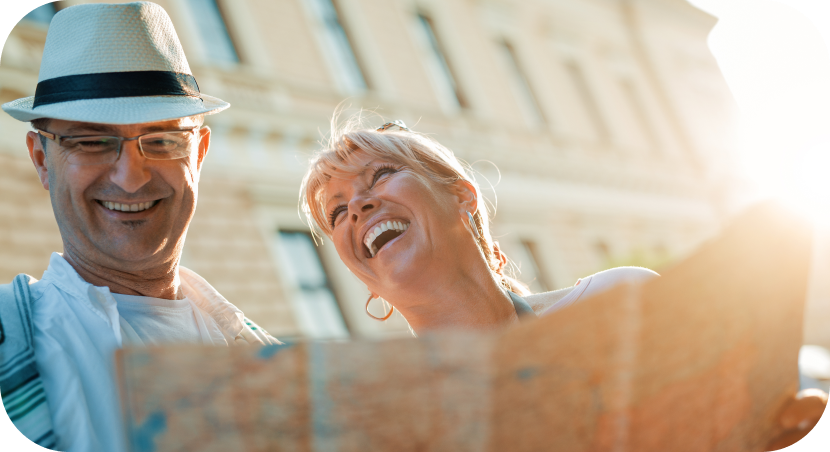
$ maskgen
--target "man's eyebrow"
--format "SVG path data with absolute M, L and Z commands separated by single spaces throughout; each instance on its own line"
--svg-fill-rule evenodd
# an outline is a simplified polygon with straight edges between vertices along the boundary
M 141 133 L 148 133 L 166 131 L 188 131 L 198 127 L 194 124 L 188 125 L 184 123 L 183 125 L 177 126 L 173 125 L 169 126 L 157 125 L 150 126 L 143 128 Z
M 141 132 L 144 133 L 149 133 L 161 131 L 168 131 L 176 129 L 173 127 L 167 127 L 156 125 L 152 126 L 149 126 L 145 128 L 142 128 Z
M 69 136 L 80 133 L 88 132 L 111 133 L 115 133 L 115 128 L 109 125 L 104 124 L 86 123 L 84 124 L 79 124 L 71 127 L 64 132 L 65 135 Z
M 119 134 L 117 128 L 107 124 L 86 123 L 84 124 L 79 124 L 71 127 L 64 132 L 64 136 L 76 136 L 80 134 L 85 134 L 90 132 L 97 133 L 110 134 L 115 136 Z M 165 131 L 174 131 L 178 130 L 185 131 L 196 127 L 195 125 L 191 126 L 185 125 L 178 127 L 174 125 L 169 126 L 161 125 L 150 125 L 152 126 L 143 127 L 139 134 L 142 134 Z

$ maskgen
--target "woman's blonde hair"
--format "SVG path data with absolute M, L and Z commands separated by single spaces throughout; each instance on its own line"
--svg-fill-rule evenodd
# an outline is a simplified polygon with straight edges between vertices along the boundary
M 311 157 L 309 168 L 303 180 L 300 191 L 302 209 L 314 234 L 322 233 L 330 237 L 332 232 L 325 209 L 324 188 L 331 177 L 343 177 L 359 173 L 365 169 L 363 165 L 356 163 L 355 155 L 359 150 L 371 157 L 385 159 L 407 167 L 415 174 L 433 183 L 446 187 L 460 180 L 466 181 L 474 188 L 478 208 L 472 213 L 479 236 L 476 242 L 490 269 L 505 288 L 522 295 L 530 293 L 523 284 L 505 274 L 506 265 L 499 257 L 489 229 L 489 213 L 479 186 L 472 176 L 472 168 L 458 160 L 451 151 L 439 143 L 423 134 L 402 129 L 378 131 L 374 129 L 360 128 L 360 118 L 349 121 L 344 127 L 336 127 L 333 120 L 332 135 L 322 150 Z

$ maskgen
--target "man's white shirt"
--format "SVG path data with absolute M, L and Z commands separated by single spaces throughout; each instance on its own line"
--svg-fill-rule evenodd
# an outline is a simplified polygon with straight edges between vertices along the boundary
M 121 451 L 126 449 L 119 394 L 115 378 L 114 351 L 124 345 L 148 345 L 182 341 L 216 345 L 228 345 L 243 331 L 242 313 L 218 294 L 209 284 L 188 269 L 180 269 L 183 290 L 187 298 L 180 300 L 168 300 L 112 294 L 107 287 L 97 287 L 84 281 L 60 254 L 54 252 L 42 279 L 31 285 L 35 356 L 51 413 L 58 450 L 77 451 Z
M 189 299 L 171 300 L 140 296 L 113 294 L 120 318 L 122 345 L 159 345 L 167 343 L 184 343 L 227 344 L 216 322 L 204 313 Z

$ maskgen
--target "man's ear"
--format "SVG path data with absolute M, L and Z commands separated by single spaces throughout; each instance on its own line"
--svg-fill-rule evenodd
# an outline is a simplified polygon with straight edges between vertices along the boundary
M 461 179 L 453 183 L 453 193 L 456 197 L 459 207 L 459 212 L 462 213 L 466 212 L 475 213 L 478 207 L 478 201 L 475 188 L 471 182 Z
M 42 142 L 39 135 L 35 132 L 31 131 L 27 133 L 26 142 L 29 152 L 30 157 L 34 165 L 44 189 L 49 190 L 49 182 L 47 160 L 46 153 L 42 146 Z
M 203 126 L 199 131 L 200 135 L 200 139 L 197 160 L 197 170 L 200 170 L 204 159 L 208 153 L 210 140 L 211 130 L 208 126 Z

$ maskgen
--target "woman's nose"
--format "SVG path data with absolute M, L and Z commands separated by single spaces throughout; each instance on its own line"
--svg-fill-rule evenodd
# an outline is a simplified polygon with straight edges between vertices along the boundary
M 370 197 L 360 196 L 352 199 L 349 204 L 349 209 L 351 220 L 355 223 L 362 216 L 369 213 L 374 210 L 379 206 L 379 199 Z

